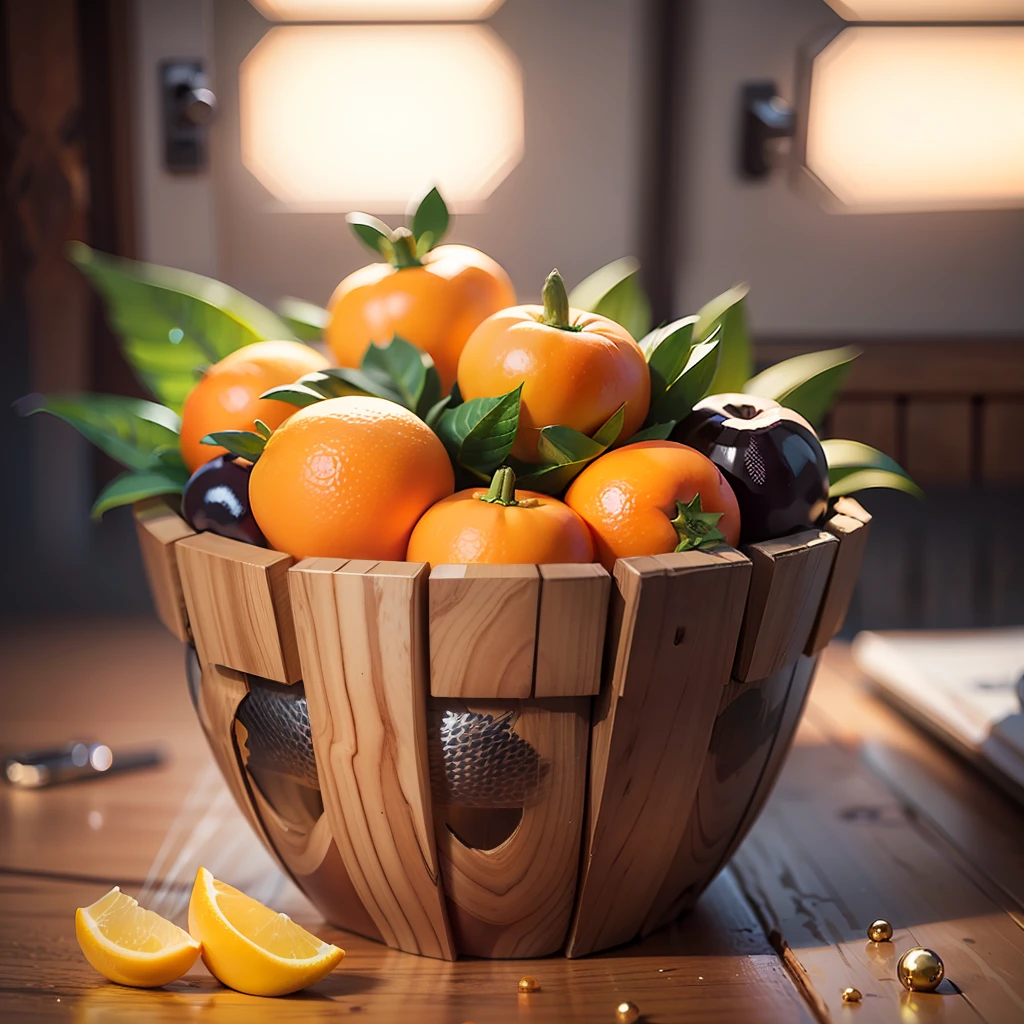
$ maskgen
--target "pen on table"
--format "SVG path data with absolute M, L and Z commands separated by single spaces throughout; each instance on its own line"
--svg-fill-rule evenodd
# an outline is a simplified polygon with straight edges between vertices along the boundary
M 20 788 L 34 789 L 65 783 L 103 777 L 116 773 L 160 765 L 164 760 L 163 752 L 155 747 L 116 753 L 106 744 L 74 741 L 61 748 L 33 751 L 10 755 L 4 760 L 4 776 L 9 783 Z

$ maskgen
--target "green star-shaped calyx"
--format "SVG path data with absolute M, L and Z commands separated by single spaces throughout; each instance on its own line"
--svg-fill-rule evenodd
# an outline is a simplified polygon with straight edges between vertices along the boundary
M 699 493 L 687 504 L 676 500 L 677 514 L 671 521 L 679 537 L 679 543 L 675 549 L 676 552 L 693 550 L 725 541 L 723 533 L 716 527 L 723 513 L 707 512 L 703 511 Z

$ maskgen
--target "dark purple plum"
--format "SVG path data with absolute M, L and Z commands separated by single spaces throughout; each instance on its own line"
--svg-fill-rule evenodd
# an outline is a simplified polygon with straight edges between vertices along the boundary
M 829 485 L 825 453 L 812 427 L 802 416 L 772 400 L 753 395 L 728 393 L 705 397 L 675 429 L 672 438 L 703 453 L 719 467 L 735 493 L 741 513 L 741 543 L 753 543 L 821 525 L 827 508 Z
M 251 466 L 226 456 L 220 456 L 202 465 L 191 477 L 185 487 L 182 498 L 182 511 L 185 518 L 196 531 L 206 531 L 266 548 L 267 543 L 252 514 L 249 503 L 248 488 Z

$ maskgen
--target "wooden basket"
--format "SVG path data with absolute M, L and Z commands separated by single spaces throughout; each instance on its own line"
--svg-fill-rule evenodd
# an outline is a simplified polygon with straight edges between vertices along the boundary
M 459 953 L 488 957 L 582 956 L 655 930 L 691 907 L 746 834 L 770 792 L 794 735 L 820 651 L 840 628 L 856 581 L 870 518 L 855 502 L 843 498 L 825 528 L 749 546 L 619 560 L 612 577 L 597 565 L 444 566 L 320 558 L 303 560 L 190 529 L 170 505 L 156 499 L 136 506 L 136 528 L 160 619 L 189 647 L 197 714 L 225 778 L 256 833 L 331 923 L 412 953 L 453 960 Z

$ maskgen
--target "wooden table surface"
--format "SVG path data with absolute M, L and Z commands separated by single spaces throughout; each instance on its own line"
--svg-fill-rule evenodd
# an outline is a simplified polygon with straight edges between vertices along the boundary
M 103 740 L 116 748 L 160 742 L 171 756 L 161 769 L 36 792 L 0 787 L 0 1020 L 157 1021 L 202 1018 L 205 1022 L 315 1020 L 349 1014 L 372 1023 L 414 1016 L 417 1024 L 614 1021 L 616 1003 L 628 998 L 639 1006 L 648 1024 L 675 1022 L 1024 1022 L 1024 813 L 961 762 L 918 732 L 871 694 L 838 644 L 827 651 L 792 755 L 762 819 L 692 915 L 641 943 L 582 960 L 444 963 L 402 954 L 325 926 L 311 906 L 278 874 L 227 801 L 186 695 L 180 647 L 155 622 L 139 621 L 54 622 L 8 627 L 0 637 L 3 709 L 0 719 L 0 750 L 23 749 L 78 738 Z M 199 965 L 182 980 L 159 991 L 134 990 L 107 983 L 86 964 L 74 939 L 73 912 L 117 884 L 133 895 L 145 886 L 152 905 L 180 913 L 197 857 L 216 860 L 227 881 L 238 880 L 243 862 L 283 910 L 348 951 L 338 970 L 305 993 L 279 1000 L 253 998 L 224 989 Z M 916 944 L 931 946 L 944 958 L 948 979 L 935 995 L 905 993 L 894 976 L 900 952 Z M 897 931 L 892 944 L 867 943 L 863 929 L 879 916 L 890 919 Z M 540 993 L 518 996 L 516 982 L 527 972 L 542 981 Z M 861 1005 L 843 1005 L 839 992 L 849 984 L 863 991 Z

